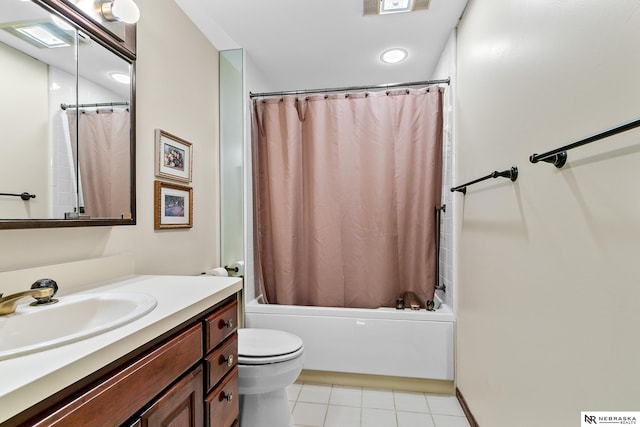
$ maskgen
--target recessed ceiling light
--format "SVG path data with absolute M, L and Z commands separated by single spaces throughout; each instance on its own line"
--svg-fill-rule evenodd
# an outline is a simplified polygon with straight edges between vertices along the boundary
M 397 13 L 404 12 L 410 12 L 413 8 L 413 0 L 380 0 L 380 5 L 379 14 Z
M 363 9 L 364 15 L 378 15 L 391 14 L 405 12 L 410 12 L 429 9 L 430 0 L 363 0 Z
M 409 53 L 405 50 L 400 48 L 393 48 L 385 51 L 381 54 L 380 59 L 381 61 L 386 63 L 393 64 L 398 63 L 406 59 Z
M 109 74 L 111 78 L 115 80 L 120 83 L 126 84 L 130 84 L 131 80 L 129 75 L 127 74 L 115 72 Z

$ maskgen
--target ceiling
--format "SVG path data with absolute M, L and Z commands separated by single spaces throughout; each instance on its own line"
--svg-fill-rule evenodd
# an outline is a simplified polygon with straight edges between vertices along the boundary
M 427 10 L 387 15 L 363 15 L 363 0 L 327 0 L 317 1 L 295 0 L 175 0 L 218 50 L 243 48 L 250 60 L 260 72 L 264 83 L 258 88 L 248 88 L 252 91 L 281 91 L 422 81 L 430 78 L 452 30 L 456 27 L 468 0 L 432 0 Z M 400 64 L 384 64 L 379 59 L 381 52 L 392 47 L 401 47 L 409 52 L 408 58 Z

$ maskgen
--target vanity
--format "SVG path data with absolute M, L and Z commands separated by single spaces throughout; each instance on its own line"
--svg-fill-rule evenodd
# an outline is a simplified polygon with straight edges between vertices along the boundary
M 141 293 L 153 296 L 158 303 L 151 311 L 124 325 L 71 343 L 0 360 L 0 371 L 4 379 L 0 384 L 0 426 L 147 426 L 164 425 L 230 427 L 238 424 L 237 334 L 238 314 L 237 294 L 243 285 L 240 278 L 203 276 L 134 276 L 77 288 L 69 295 L 58 295 L 61 302 L 66 298 L 96 294 Z M 28 316 L 30 309 L 37 310 L 41 307 L 28 307 L 29 300 L 23 300 L 14 316 Z M 40 327 L 57 327 L 54 323 Z

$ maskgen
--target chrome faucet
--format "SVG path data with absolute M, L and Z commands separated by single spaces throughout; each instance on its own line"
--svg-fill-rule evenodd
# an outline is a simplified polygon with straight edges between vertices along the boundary
M 41 279 L 33 284 L 30 290 L 16 293 L 4 297 L 0 293 L 0 316 L 14 313 L 16 309 L 17 304 L 20 299 L 31 296 L 37 300 L 31 304 L 34 305 L 41 305 L 54 303 L 58 301 L 52 298 L 58 290 L 57 284 L 52 279 Z

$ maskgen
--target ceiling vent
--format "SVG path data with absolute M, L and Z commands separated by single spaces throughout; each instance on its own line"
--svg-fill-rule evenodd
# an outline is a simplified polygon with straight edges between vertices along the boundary
M 364 0 L 363 8 L 364 10 L 364 15 L 377 15 L 398 13 L 409 12 L 428 9 L 431 0 Z

